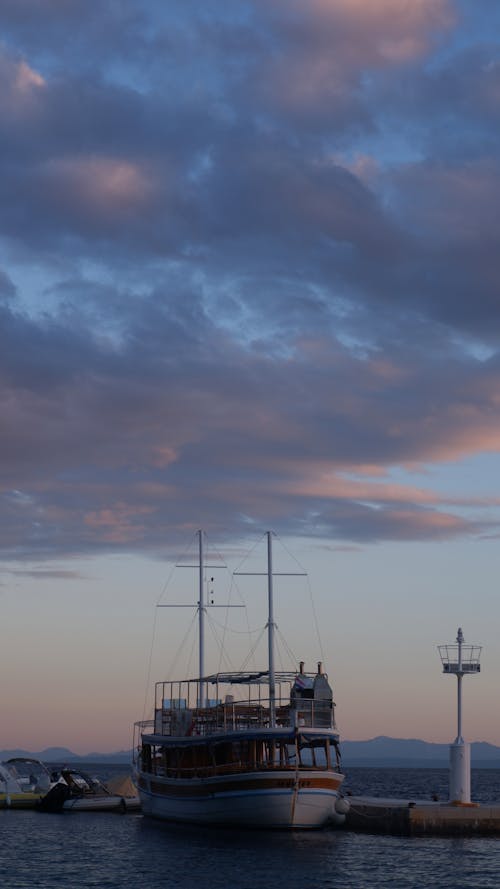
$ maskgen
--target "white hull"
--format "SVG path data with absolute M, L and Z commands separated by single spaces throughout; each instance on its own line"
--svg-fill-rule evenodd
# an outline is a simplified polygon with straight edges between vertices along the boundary
M 123 812 L 140 808 L 140 802 L 139 798 L 129 798 L 111 795 L 110 796 L 94 797 L 77 797 L 66 800 L 62 807 L 63 811 L 116 811 Z
M 7 808 L 35 808 L 49 790 L 51 785 L 49 772 L 41 762 L 31 758 L 17 757 L 9 760 L 5 763 L 0 763 L 0 809 Z
M 290 772 L 275 771 L 271 775 L 267 772 L 255 772 L 209 779 L 170 780 L 143 774 L 139 776 L 139 791 L 143 814 L 160 819 L 188 823 L 229 825 L 238 827 L 311 829 L 321 827 L 329 823 L 339 825 L 345 821 L 345 815 L 335 809 L 340 796 L 339 789 L 344 776 L 337 773 L 317 773 L 313 776 L 310 771 L 301 771 L 291 777 Z

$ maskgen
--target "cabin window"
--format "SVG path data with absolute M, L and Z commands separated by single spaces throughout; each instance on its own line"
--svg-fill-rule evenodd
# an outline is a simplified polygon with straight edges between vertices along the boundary
M 299 747 L 299 757 L 300 765 L 306 767 L 312 767 L 314 764 L 313 748 L 308 744 L 301 744 Z
M 254 765 L 255 761 L 255 743 L 247 740 L 240 741 L 233 742 L 233 761 L 239 763 L 244 766 Z
M 180 765 L 180 752 L 176 749 L 169 749 L 167 763 L 168 761 L 168 774 L 171 776 L 176 776 L 178 773 Z
M 307 768 L 311 768 L 328 769 L 328 752 L 327 748 L 328 742 L 326 739 L 312 742 L 302 743 L 299 746 L 299 757 L 301 766 Z
M 280 751 L 280 742 L 275 740 L 266 740 L 261 745 L 262 764 L 267 767 L 279 765 L 282 758 L 282 754 Z
M 141 758 L 142 764 L 142 769 L 146 772 L 150 773 L 152 770 L 151 752 L 151 748 L 149 744 L 144 744 L 142 748 Z
M 223 743 L 217 744 L 214 747 L 214 753 L 215 765 L 220 766 L 225 765 L 233 761 L 233 745 L 227 741 Z
M 326 769 L 328 764 L 327 751 L 327 742 L 322 742 L 314 745 L 313 749 L 315 764 L 316 767 L 322 769 Z

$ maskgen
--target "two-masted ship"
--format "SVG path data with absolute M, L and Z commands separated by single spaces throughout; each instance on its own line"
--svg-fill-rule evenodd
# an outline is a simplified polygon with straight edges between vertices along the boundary
M 340 791 L 344 777 L 340 768 L 339 737 L 335 723 L 335 706 L 328 678 L 320 662 L 314 674 L 305 672 L 303 662 L 294 673 L 276 672 L 274 668 L 274 628 L 272 585 L 272 534 L 268 532 L 268 667 L 263 671 L 224 673 L 204 676 L 203 615 L 205 608 L 203 593 L 203 535 L 198 531 L 200 547 L 200 678 L 156 683 L 154 719 L 137 724 L 137 782 L 144 815 L 170 821 L 261 828 L 320 828 L 329 823 L 341 825 L 349 806 Z

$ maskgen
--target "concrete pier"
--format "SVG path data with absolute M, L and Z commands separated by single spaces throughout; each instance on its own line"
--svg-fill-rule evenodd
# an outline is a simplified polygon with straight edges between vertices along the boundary
M 398 835 L 426 836 L 460 836 L 487 835 L 500 836 L 500 804 L 455 804 L 423 800 L 407 800 L 364 797 L 349 797 L 350 809 L 346 817 L 345 829 L 351 830 Z

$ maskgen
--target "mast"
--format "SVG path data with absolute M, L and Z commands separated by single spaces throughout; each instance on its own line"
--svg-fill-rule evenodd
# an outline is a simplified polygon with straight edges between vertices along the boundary
M 270 723 L 271 727 L 275 727 L 275 701 L 276 697 L 275 680 L 274 653 L 274 632 L 275 628 L 274 617 L 273 592 L 273 577 L 272 554 L 272 532 L 268 530 L 267 535 L 268 563 L 268 569 L 267 573 L 268 579 L 268 655 L 269 687 Z
M 205 572 L 207 568 L 214 569 L 227 568 L 222 564 L 206 564 L 204 550 L 205 534 L 201 528 L 196 533 L 198 540 L 198 560 L 193 564 L 176 564 L 177 568 L 197 568 L 199 575 L 199 586 L 198 601 L 192 604 L 182 603 L 157 604 L 156 608 L 195 608 L 198 612 L 198 630 L 199 652 L 198 677 L 198 707 L 206 706 L 207 686 L 205 668 L 205 618 L 207 614 L 207 605 L 211 608 L 239 608 L 245 606 L 231 603 L 219 604 L 205 601 Z
M 250 576 L 259 575 L 263 575 L 267 576 L 268 582 L 268 618 L 266 626 L 268 631 L 268 672 L 269 692 L 270 726 L 275 728 L 276 722 L 276 686 L 274 657 L 275 651 L 275 645 L 274 640 L 276 625 L 274 618 L 273 587 L 273 576 L 304 576 L 305 572 L 273 572 L 272 543 L 273 531 L 267 531 L 267 572 L 248 572 L 239 570 L 234 572 L 238 576 L 245 575 Z
M 204 638 L 205 626 L 204 580 L 204 562 L 203 531 L 198 529 L 199 553 L 199 600 L 198 605 L 199 627 L 199 699 L 198 706 L 203 708 L 206 696 L 205 687 L 205 683 L 203 679 L 205 675 L 205 642 Z

